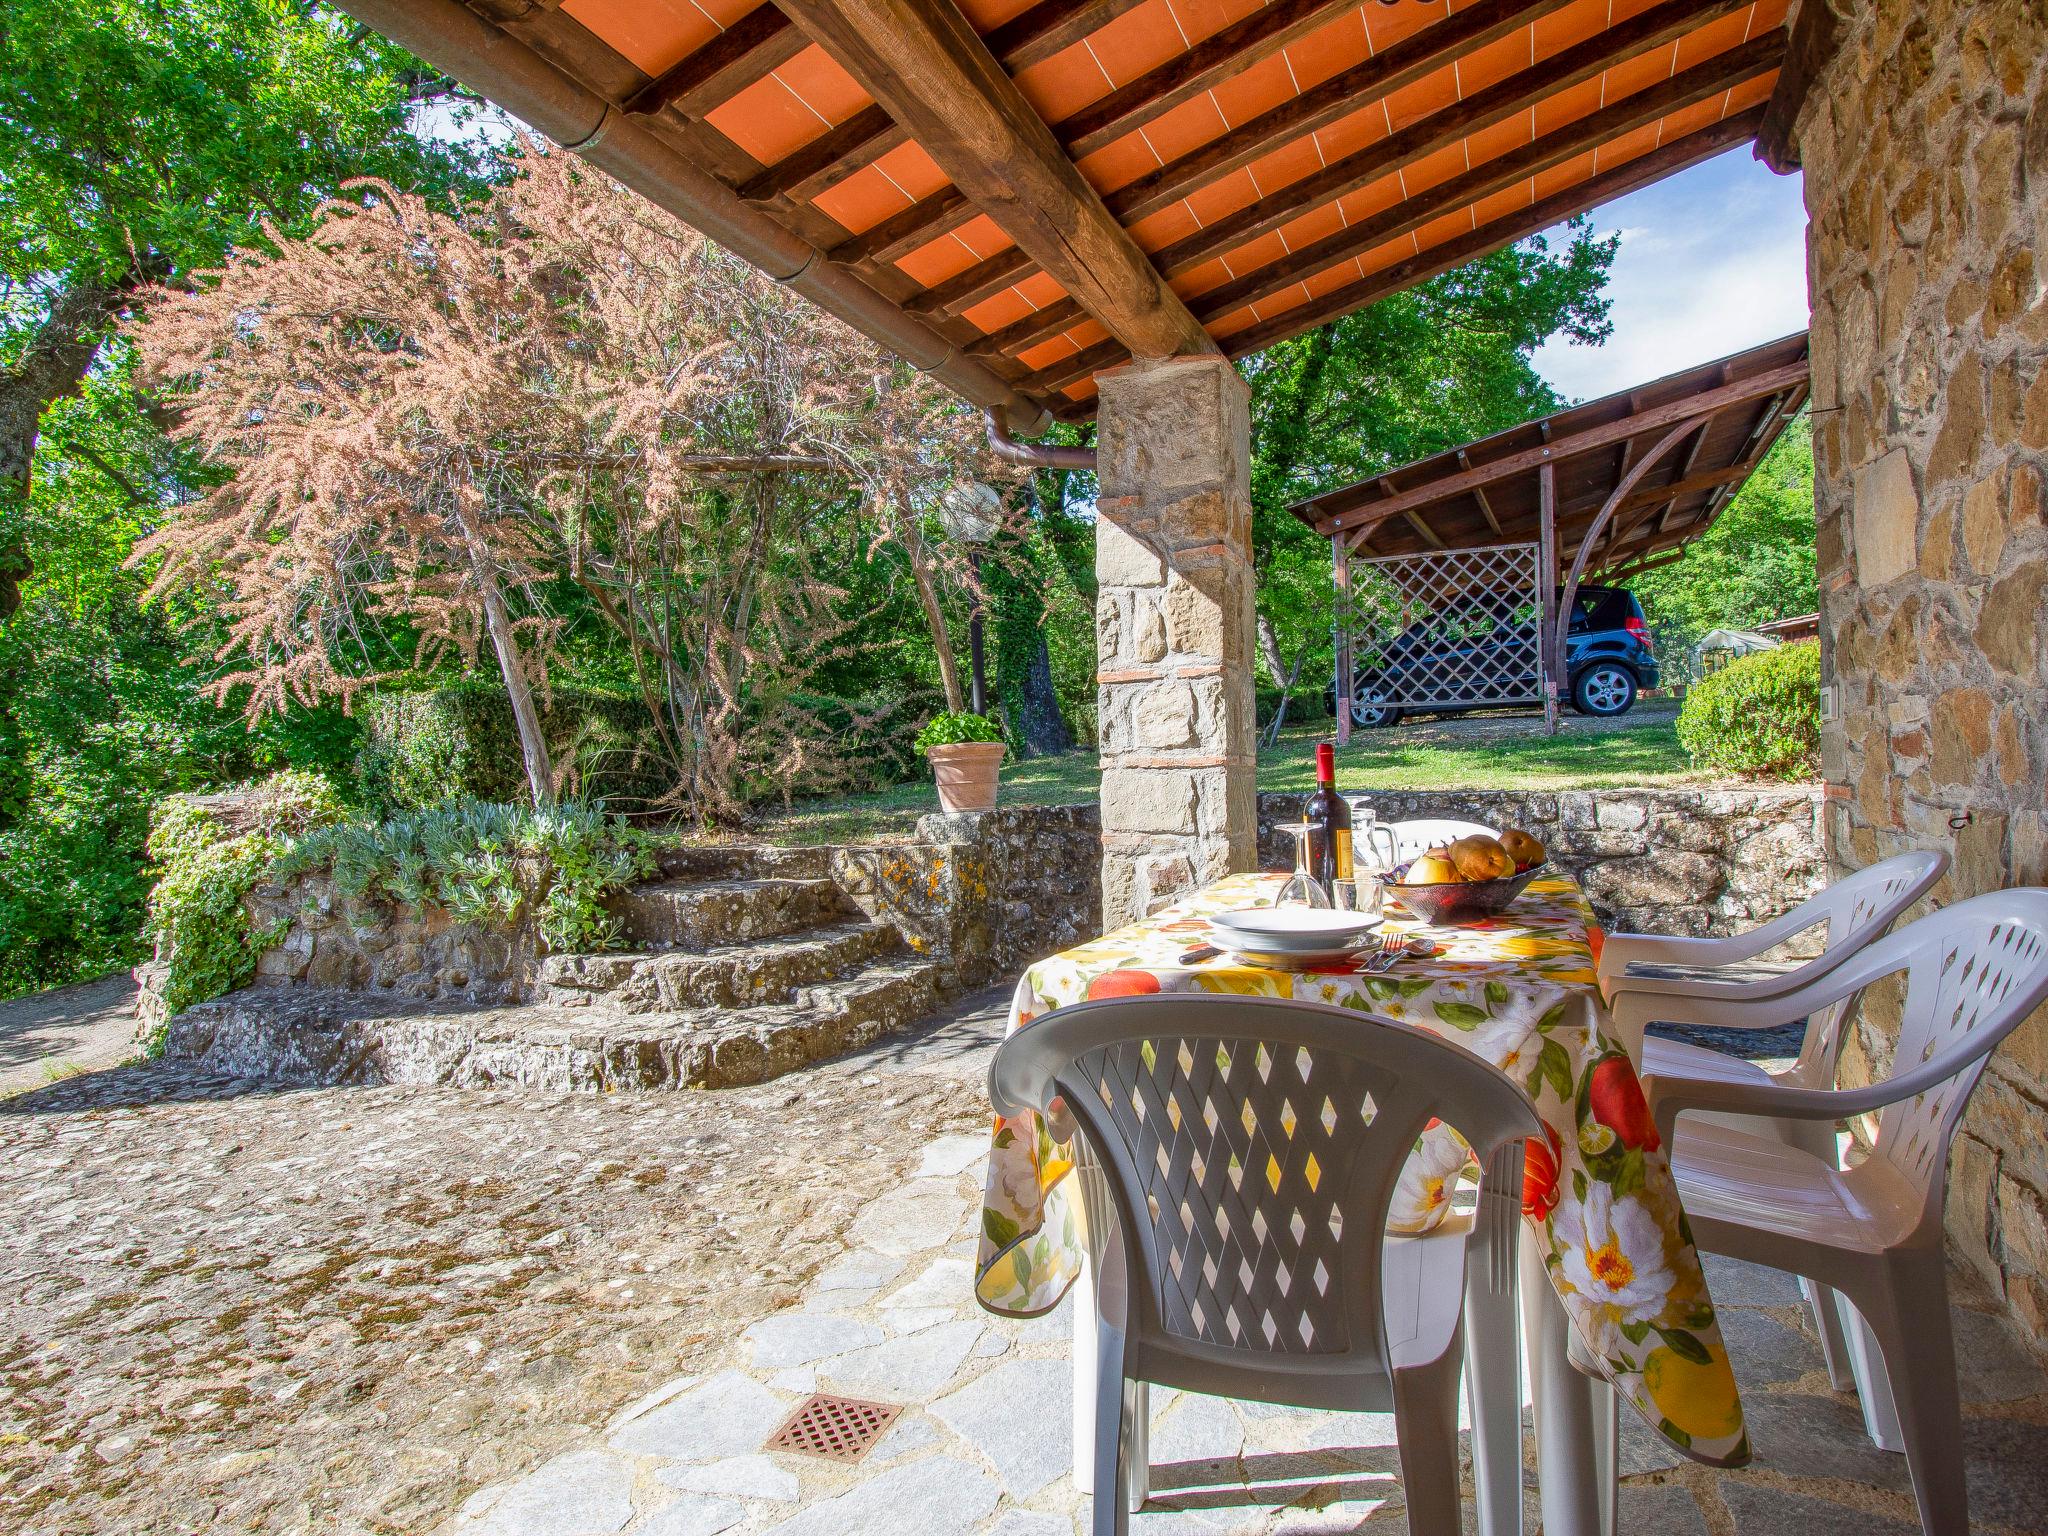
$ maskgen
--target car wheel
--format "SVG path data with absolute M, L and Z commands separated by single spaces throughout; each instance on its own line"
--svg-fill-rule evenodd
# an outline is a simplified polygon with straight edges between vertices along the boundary
M 1352 720 L 1355 727 L 1371 729 L 1391 726 L 1401 718 L 1401 711 L 1378 697 L 1370 687 L 1361 687 L 1354 696 L 1352 703 Z
M 1582 671 L 1573 683 L 1573 700 L 1578 711 L 1589 716 L 1610 717 L 1624 714 L 1635 705 L 1639 685 L 1635 673 L 1618 662 L 1598 662 Z

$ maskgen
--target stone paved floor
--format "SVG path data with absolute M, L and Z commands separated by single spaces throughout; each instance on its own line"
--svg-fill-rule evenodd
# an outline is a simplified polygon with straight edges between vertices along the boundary
M 81 1073 L 103 1070 L 136 1056 L 134 1005 L 136 986 L 127 972 L 121 972 L 100 979 L 0 1002 L 0 1099 Z
M 968 1294 L 986 1110 L 980 1078 L 1001 1018 L 989 999 L 918 1037 L 752 1091 L 561 1098 L 442 1090 L 251 1091 L 154 1069 L 78 1079 L 25 1095 L 0 1110 L 0 1192 L 13 1216 L 0 1259 L 0 1529 L 30 1533 L 239 1531 L 436 1532 L 441 1536 L 835 1536 L 864 1532 L 1042 1536 L 1084 1529 L 1087 1506 L 1071 1489 L 1067 1312 L 1024 1324 L 981 1315 Z M 1914 1529 L 1902 1460 L 1870 1449 L 1850 1400 L 1830 1394 L 1791 1283 L 1773 1272 L 1716 1262 L 1713 1276 L 1762 1458 L 1741 1474 L 1677 1465 L 1646 1433 L 1626 1436 L 1622 1529 L 1628 1532 L 1882 1536 Z M 1161 1393 L 1155 1397 L 1155 1493 L 1138 1533 L 1405 1530 L 1386 1418 L 1299 1414 Z M 1997 1534 L 2048 1529 L 2048 1383 L 1995 1315 L 1959 1306 L 1977 1529 Z M 855 1468 L 760 1449 L 801 1394 L 822 1387 L 906 1405 L 882 1446 Z

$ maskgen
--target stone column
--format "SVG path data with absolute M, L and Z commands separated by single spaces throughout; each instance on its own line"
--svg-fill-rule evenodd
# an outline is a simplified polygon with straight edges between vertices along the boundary
M 1230 363 L 1218 356 L 1135 363 L 1100 377 L 1097 600 L 1104 925 L 1112 929 L 1144 913 L 1157 900 L 1254 867 L 1256 852 L 1255 739 L 1253 684 L 1253 578 L 1250 562 L 1249 391 Z

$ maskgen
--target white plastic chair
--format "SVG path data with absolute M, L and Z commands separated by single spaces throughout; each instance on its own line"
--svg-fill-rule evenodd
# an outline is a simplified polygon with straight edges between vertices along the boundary
M 1943 1206 L 1949 1145 L 1989 1053 L 2048 997 L 2048 890 L 2024 889 L 1990 893 L 1953 905 L 1873 942 L 1816 983 L 1749 1006 L 1752 1027 L 1781 1026 L 1846 1000 L 1882 977 L 1905 971 L 1906 993 L 1891 1077 L 1865 1088 L 1844 1090 L 1709 1079 L 1646 1079 L 1652 1115 L 1670 1153 L 1681 1200 L 1698 1247 L 1798 1274 L 1839 1293 L 1854 1308 L 1852 1334 L 1867 1422 L 1879 1440 L 1889 1419 L 1908 1460 L 1924 1531 L 1954 1534 L 1968 1529 L 1959 1408 L 1943 1256 Z M 1679 1117 L 1703 1112 L 1803 1120 L 1829 1128 L 1845 1118 L 1881 1111 L 1870 1156 L 1851 1168 L 1773 1137 Z
M 1520 1528 L 1519 1400 L 1514 1314 L 1523 1140 L 1542 1131 L 1527 1097 L 1508 1077 L 1473 1055 L 1410 1027 L 1345 1009 L 1285 1000 L 1175 994 L 1070 1005 L 1006 1039 L 989 1072 L 997 1113 L 1045 1112 L 1063 1099 L 1101 1171 L 1096 1189 L 1083 1191 L 1091 1218 L 1105 1202 L 1116 1218 L 1100 1236 L 1095 1292 L 1094 1531 L 1121 1534 L 1146 1493 L 1143 1384 L 1305 1407 L 1394 1412 L 1411 1530 L 1435 1536 L 1459 1531 L 1456 1393 L 1464 1350 L 1464 1292 L 1476 1291 L 1485 1358 L 1474 1358 L 1475 1458 L 1483 1530 L 1505 1534 Z M 1387 1237 L 1385 1223 L 1401 1169 L 1432 1116 L 1459 1129 L 1485 1165 L 1477 1218 L 1419 1238 Z
M 1463 837 L 1475 835 L 1498 837 L 1498 830 L 1483 824 L 1452 819 L 1416 819 L 1384 823 L 1394 834 L 1396 864 L 1410 862 L 1432 847 L 1442 846 Z
M 1759 1028 L 1755 1003 L 1810 986 L 1859 953 L 1938 882 L 1950 862 L 1945 851 L 1909 851 L 1856 872 L 1752 932 L 1733 938 L 1688 938 L 1616 933 L 1605 940 L 1598 971 L 1618 1040 L 1638 1062 L 1645 1079 L 1732 1082 L 1756 1087 L 1833 1088 L 1852 998 L 1816 1010 L 1810 1017 L 1796 1064 L 1776 1074 L 1751 1061 L 1684 1042 L 1645 1036 L 1651 1022 L 1739 1029 Z M 1854 1387 L 1854 1371 L 1833 1296 L 1809 1280 L 1801 1285 L 1813 1315 L 1832 1384 L 1839 1391 Z M 1768 1132 L 1832 1164 L 1839 1162 L 1833 1127 L 1788 1116 L 1772 1118 Z M 1756 966 L 1757 956 L 1825 924 L 1822 954 L 1801 964 L 1779 968 Z M 1755 1132 L 1765 1127 L 1737 1118 L 1733 1128 Z

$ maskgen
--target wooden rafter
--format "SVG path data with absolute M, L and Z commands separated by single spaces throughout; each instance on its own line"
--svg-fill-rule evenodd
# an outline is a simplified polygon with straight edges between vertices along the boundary
M 1193 304 L 1204 320 L 1218 318 L 1426 226 L 1439 217 L 1482 200 L 1611 141 L 1643 125 L 1723 91 L 1765 68 L 1777 42 L 1772 36 L 1702 63 L 1639 94 L 1621 99 L 1562 130 L 1480 164 L 1432 188 L 1287 253 L 1283 258 L 1202 293 Z M 1243 242 L 1204 230 L 1157 254 L 1158 265 L 1171 276 Z M 1298 206 L 1284 219 L 1262 216 L 1250 221 L 1259 234 L 1278 227 L 1302 211 Z
M 982 40 L 949 0 L 782 0 L 783 9 L 911 133 L 951 181 L 1136 357 L 1156 357 L 1217 351 L 1213 341 L 1110 214 Z
M 1758 107 L 1684 137 L 1470 232 L 1225 337 L 1225 354 L 1236 358 L 1264 349 L 1280 339 L 1345 315 L 1436 275 L 1553 226 L 1575 214 L 1600 205 L 1720 153 L 1752 136 L 1762 109 Z M 1120 360 L 1120 352 L 1112 342 L 1098 344 L 1034 372 L 1021 386 L 1035 393 L 1051 393 Z M 923 312 L 914 300 L 910 307 Z
M 1162 270 L 1173 276 L 1286 225 L 1309 211 L 1412 167 L 1480 131 L 1528 111 L 1557 94 L 1686 33 L 1704 10 L 1727 6 L 1730 0 L 1666 0 L 1657 6 L 1601 35 L 1598 45 L 1565 50 L 1293 182 L 1272 190 L 1251 204 L 1159 250 L 1153 257 Z M 1603 129 L 1607 138 L 1628 130 L 1655 101 L 1671 101 L 1656 117 L 1773 67 L 1783 48 L 1782 36 L 1769 34 L 1721 53 L 1660 84 L 1593 113 L 1561 132 L 1582 140 L 1594 122 L 1625 122 L 1628 127 Z M 1562 135 L 1548 135 L 1524 150 L 1555 143 Z
M 773 4 L 765 3 L 745 15 L 703 47 L 693 51 L 668 70 L 653 79 L 623 103 L 624 112 L 644 116 L 668 107 L 693 118 L 774 70 L 808 46 L 808 41 Z

